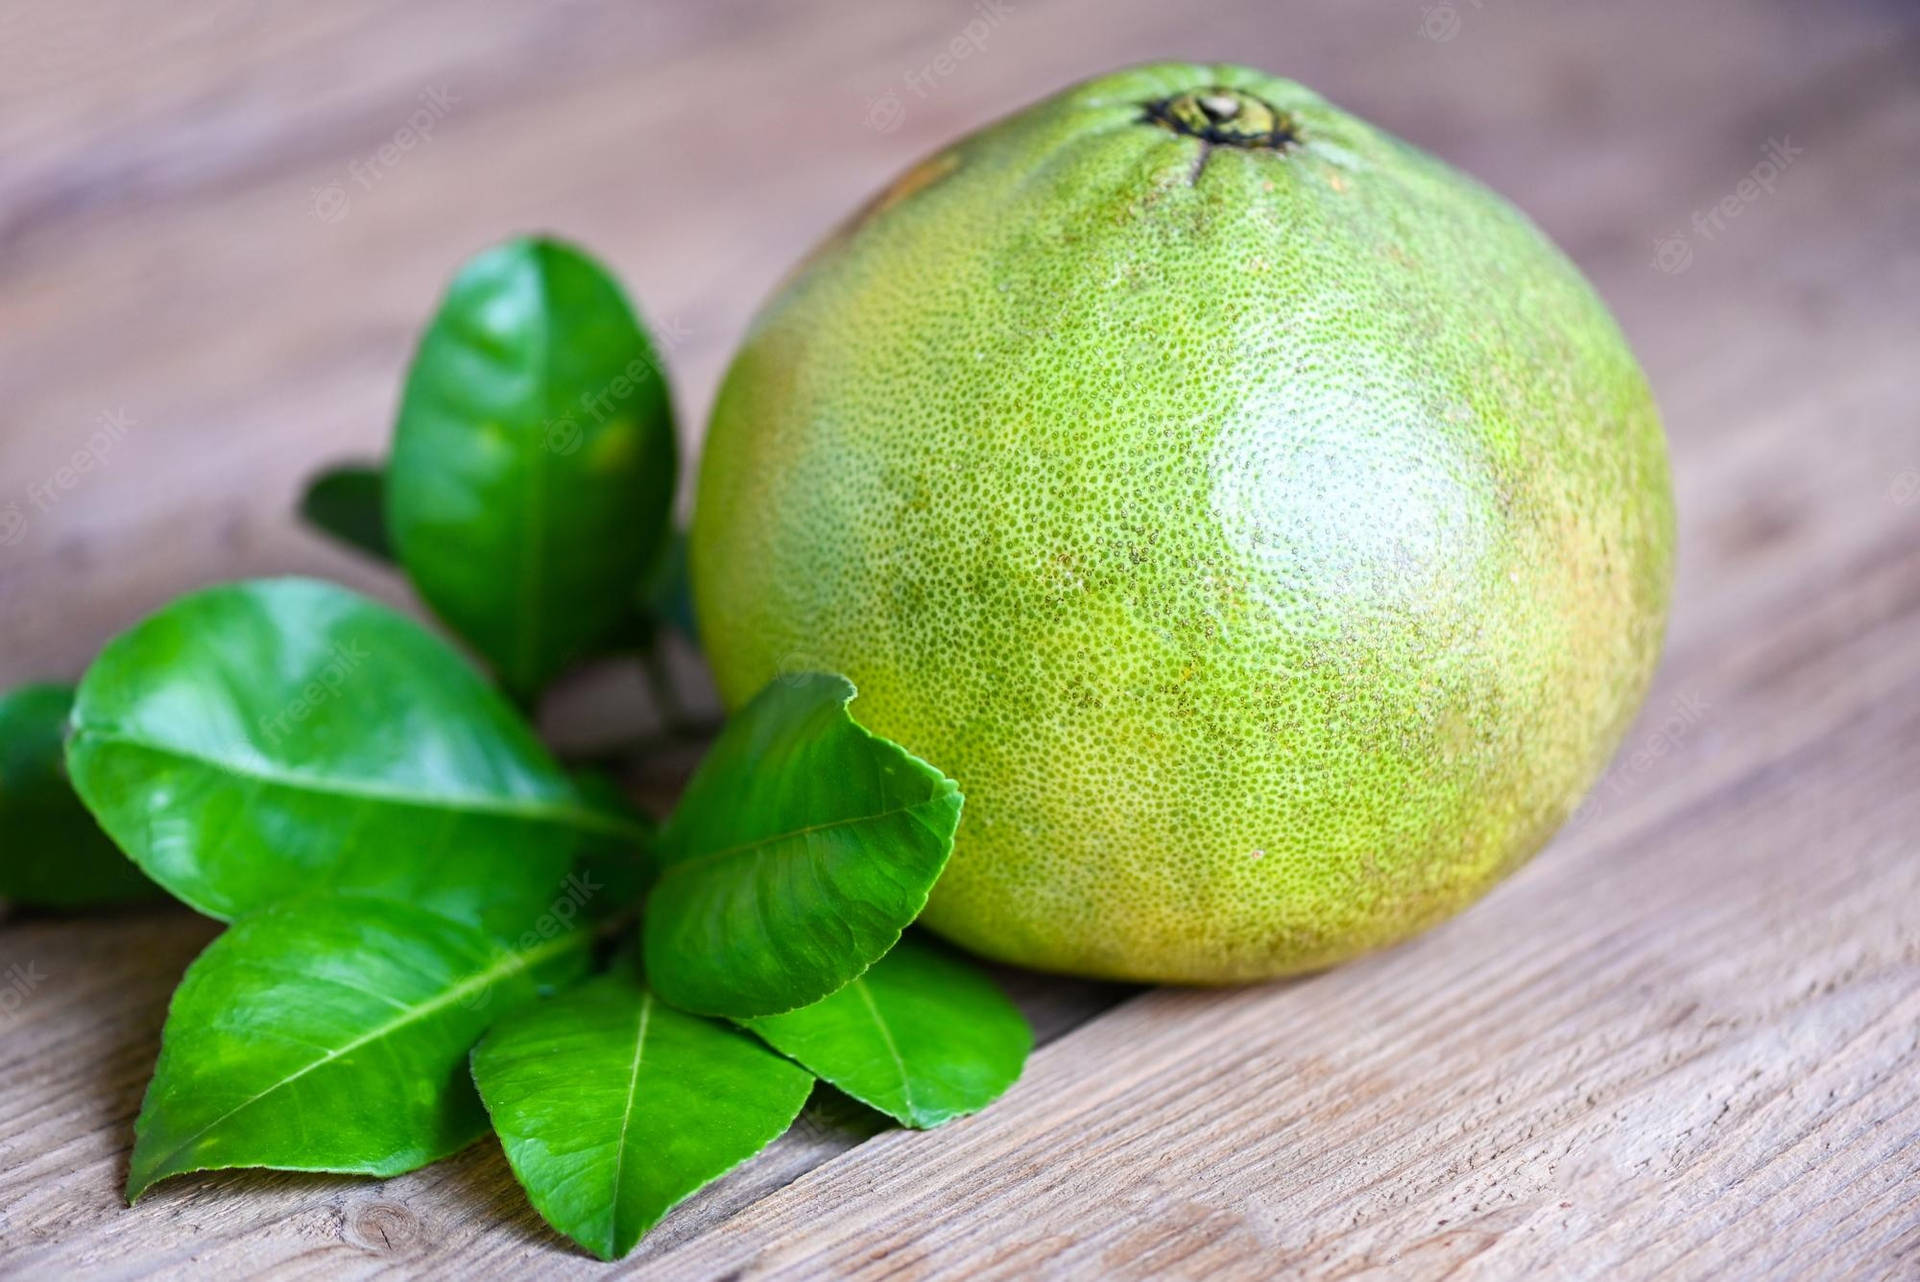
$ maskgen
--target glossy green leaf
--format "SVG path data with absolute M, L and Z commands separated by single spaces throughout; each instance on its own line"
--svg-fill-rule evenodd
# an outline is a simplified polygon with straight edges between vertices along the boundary
M 332 895 L 288 901 L 239 919 L 191 964 L 170 1005 L 159 1061 L 138 1120 L 126 1192 L 132 1201 L 159 1179 L 184 1172 L 250 1166 L 393 1176 L 461 1149 L 485 1131 L 486 1119 L 465 1067 L 469 1050 L 493 1019 L 584 972 L 589 939 L 582 931 L 538 938 L 525 950 L 507 950 L 474 928 L 405 903 L 363 895 Z
M 632 848 L 647 836 L 632 820 L 586 801 L 503 699 L 448 647 L 399 614 L 333 585 L 290 578 L 217 587 L 180 599 L 108 645 L 80 685 L 67 760 L 76 787 L 104 828 L 154 880 L 197 909 L 220 919 L 327 886 L 379 891 L 499 930 L 509 930 L 554 898 L 575 856 L 609 847 Z
M 157 897 L 160 891 L 107 838 L 75 794 L 65 774 L 63 738 L 74 692 L 68 687 L 37 684 L 0 695 L 0 897 L 33 906 L 67 908 Z
M 388 473 L 388 524 L 401 560 L 423 599 L 487 658 L 506 687 L 525 701 L 568 665 L 608 646 L 632 617 L 634 599 L 668 531 L 677 453 L 669 398 L 655 352 L 615 280 L 577 249 L 545 239 L 522 239 L 480 254 L 459 272 L 420 346 L 408 378 Z
M 909 936 L 868 970 L 823 1001 L 791 1012 L 740 1022 L 768 1043 L 842 1091 L 912 1127 L 929 1128 L 987 1106 L 1019 1078 L 1034 1038 L 1023 1016 L 987 974 L 942 949 Z
M 386 523 L 385 504 L 386 475 L 384 465 L 344 463 L 314 477 L 301 501 L 301 514 L 307 522 L 333 538 L 381 561 L 395 561 Z M 649 648 L 660 627 L 672 627 L 697 645 L 698 633 L 692 602 L 686 531 L 674 529 L 658 550 L 652 567 L 639 586 L 632 610 L 609 642 L 609 652 Z
M 352 464 L 336 466 L 313 478 L 301 500 L 300 513 L 307 522 L 341 542 L 379 560 L 389 562 L 395 560 L 385 521 L 385 470 L 378 464 Z
M 808 1098 L 813 1075 L 725 1025 L 674 1010 L 625 974 L 609 974 L 552 999 L 528 1006 L 497 1025 L 473 1052 L 472 1072 L 511 1165 L 534 1205 L 551 1225 L 603 1259 L 623 1257 L 651 1227 L 684 1198 L 758 1152 L 788 1128 Z
M 658 838 L 659 880 L 648 900 L 644 941 L 647 975 L 660 996 L 687 1011 L 744 1018 L 793 1010 L 832 994 L 884 955 L 918 914 L 948 858 L 963 802 L 956 784 L 931 766 L 857 724 L 846 708 L 855 690 L 843 677 L 814 674 L 778 678 L 728 723 Z

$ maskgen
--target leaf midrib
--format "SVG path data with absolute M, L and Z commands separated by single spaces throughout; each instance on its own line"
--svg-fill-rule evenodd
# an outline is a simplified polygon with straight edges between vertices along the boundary
M 896 1067 L 900 1079 L 903 1108 L 910 1119 L 915 1116 L 909 1073 L 888 1025 L 873 999 L 869 987 L 864 978 L 856 978 L 851 982 L 861 997 Z
M 535 240 L 529 254 L 540 301 L 536 327 L 540 351 L 536 363 L 540 385 L 537 394 L 542 419 L 535 426 L 536 438 L 521 443 L 532 448 L 531 465 L 525 469 L 526 521 L 517 540 L 521 554 L 517 581 L 519 604 L 514 640 L 518 662 L 515 672 L 518 684 L 530 682 L 537 663 L 547 531 L 544 515 L 546 504 L 546 470 L 550 461 L 544 430 L 552 420 L 553 365 L 552 306 L 545 245 Z
M 610 1224 L 610 1249 L 617 1252 L 619 1244 L 619 1221 L 621 1210 L 621 1183 L 623 1174 L 627 1139 L 633 1114 L 639 1076 L 654 998 L 652 992 L 642 992 L 640 1014 L 635 1037 L 635 1047 L 630 1069 L 629 1090 L 622 1116 L 611 1181 L 612 1213 Z
M 752 852 L 761 848 L 818 832 L 875 822 L 898 815 L 912 813 L 928 805 L 942 800 L 952 792 L 941 792 L 912 803 L 872 813 L 803 826 L 717 850 L 699 852 L 671 861 L 670 871 L 694 864 Z
M 445 1008 L 472 993 L 488 987 L 510 973 L 555 956 L 578 944 L 582 936 L 574 933 L 549 940 L 523 952 L 508 952 L 483 970 L 342 1045 L 272 1083 L 211 1120 L 171 1148 L 163 1158 L 149 1165 L 150 1175 L 141 1185 L 142 1192 L 157 1180 L 182 1171 L 168 1169 L 176 1158 L 202 1137 L 261 1100 L 322 1067 Z
M 483 796 L 412 793 L 362 782 L 320 777 L 283 770 L 265 770 L 128 735 L 83 727 L 74 733 L 74 747 L 89 742 L 137 748 L 244 779 L 324 795 L 408 806 L 557 824 L 639 842 L 645 839 L 643 831 L 610 816 L 568 806 L 516 804 Z

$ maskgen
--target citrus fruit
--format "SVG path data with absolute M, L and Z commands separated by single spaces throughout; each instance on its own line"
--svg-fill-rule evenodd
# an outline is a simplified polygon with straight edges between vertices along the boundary
M 1227 982 L 1319 967 L 1408 936 L 1462 908 L 1528 858 L 1571 813 L 1612 752 L 1643 695 L 1660 646 L 1670 586 L 1673 521 L 1664 439 L 1646 381 L 1612 319 L 1581 275 L 1524 216 L 1472 180 L 1289 82 L 1241 67 L 1164 63 L 1078 85 L 955 144 L 911 169 L 809 257 L 752 324 L 716 402 L 699 481 L 690 564 L 703 635 L 723 698 L 736 705 L 780 673 L 825 668 L 853 679 L 859 719 L 957 778 L 967 799 L 953 857 L 922 920 L 980 954 L 1042 968 L 1139 980 Z

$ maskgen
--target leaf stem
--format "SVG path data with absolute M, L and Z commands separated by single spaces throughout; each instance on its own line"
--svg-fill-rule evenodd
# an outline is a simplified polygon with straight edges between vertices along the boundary
M 653 642 L 637 656 L 652 698 L 663 724 L 669 732 L 678 732 L 688 724 L 688 715 L 679 698 L 660 643 L 661 631 L 656 629 Z

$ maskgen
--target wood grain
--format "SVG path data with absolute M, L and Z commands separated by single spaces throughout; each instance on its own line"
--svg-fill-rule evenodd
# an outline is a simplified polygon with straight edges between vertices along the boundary
M 1159 4 L 1013 0 L 978 49 L 921 95 L 910 82 L 976 14 L 973 4 L 494 5 L 68 2 L 9 5 L 0 25 L 0 426 L 0 556 L 0 685 L 78 673 L 102 639 L 187 586 L 250 573 L 321 572 L 406 604 L 398 584 L 297 529 L 288 515 L 301 477 L 337 456 L 379 453 L 413 332 L 463 254 L 516 228 L 553 227 L 590 243 L 619 267 L 664 333 L 691 443 L 727 351 L 760 297 L 809 242 L 888 175 L 943 140 L 1076 77 L 1147 56 L 1235 57 L 1290 74 L 1480 175 L 1528 209 L 1601 286 L 1649 369 L 1669 421 L 1682 517 L 1682 573 L 1665 666 L 1639 728 L 1588 806 L 1543 856 L 1472 912 L 1409 945 L 1317 977 L 1237 991 L 1123 990 L 1008 974 L 1047 1043 L 1006 1102 L 932 1134 L 880 1131 L 858 1107 L 826 1095 L 773 1151 L 682 1207 L 621 1267 L 595 1265 L 540 1225 L 491 1144 L 389 1182 L 248 1173 L 178 1179 L 130 1211 L 117 1194 L 168 991 L 214 926 L 167 909 L 0 925 L 0 1273 L 19 1276 L 526 1276 L 761 1277 L 1920 1278 L 1920 382 L 1920 26 L 1902 5 L 1754 3 Z M 631 678 L 562 692 L 549 729 L 584 743 L 649 710 Z M 1736 194 L 1770 138 L 1801 149 L 1774 188 L 1702 231 L 1693 216 Z M 379 167 L 377 150 L 437 86 L 454 98 L 430 141 Z M 54 480 L 109 410 L 131 424 L 70 487 Z M 1658 243 L 1680 235 L 1692 256 L 1678 273 L 1652 265 Z M 641 785 L 664 799 L 686 764 L 668 761 Z M 697 664 L 678 656 L 692 702 L 711 707 Z M 891 92 L 902 118 L 877 130 L 872 105 Z M 319 216 L 327 187 L 348 197 L 342 217 Z

